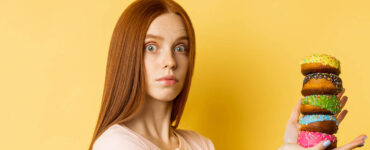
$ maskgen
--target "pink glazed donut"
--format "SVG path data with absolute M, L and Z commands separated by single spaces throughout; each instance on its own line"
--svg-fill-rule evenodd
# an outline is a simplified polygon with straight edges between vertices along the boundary
M 336 138 L 334 135 L 317 132 L 300 131 L 299 135 L 298 133 L 297 143 L 302 146 L 306 148 L 315 146 L 317 144 L 324 140 L 329 140 L 331 141 L 331 145 L 327 147 L 327 149 L 331 149 L 336 148 L 337 142 Z

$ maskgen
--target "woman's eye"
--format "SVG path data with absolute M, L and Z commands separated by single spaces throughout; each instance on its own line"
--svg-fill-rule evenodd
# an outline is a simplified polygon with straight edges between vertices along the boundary
M 181 46 L 176 46 L 175 49 L 176 52 L 185 52 L 186 48 L 184 46 L 180 45 Z
M 157 50 L 157 46 L 153 45 L 148 45 L 144 48 L 148 51 L 153 52 Z

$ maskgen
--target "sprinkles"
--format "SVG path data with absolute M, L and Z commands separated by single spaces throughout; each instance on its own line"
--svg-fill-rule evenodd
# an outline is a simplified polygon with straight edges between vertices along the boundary
M 302 105 L 308 104 L 314 106 L 320 107 L 328 110 L 334 114 L 335 114 L 339 113 L 341 109 L 340 106 L 340 99 L 335 95 L 311 95 L 304 97 L 302 100 Z
M 332 115 L 305 115 L 301 117 L 300 116 L 299 123 L 299 124 L 303 125 L 307 125 L 314 122 L 327 121 L 335 121 L 337 126 L 338 126 L 338 121 L 337 123 L 336 117 L 335 117 Z
M 338 93 L 342 91 L 343 88 L 342 81 L 339 76 L 333 73 L 328 73 L 334 68 L 340 71 L 340 64 L 339 60 L 332 56 L 325 54 L 314 54 L 314 55 L 307 57 L 303 60 L 300 63 L 302 67 L 306 66 L 302 64 L 308 64 L 315 63 L 314 66 L 318 66 L 324 68 L 329 68 L 320 72 L 314 70 L 305 72 L 301 72 L 306 75 L 303 81 L 303 86 L 312 79 L 318 80 L 319 79 L 325 79 L 330 82 L 335 86 Z M 331 95 L 327 94 L 319 95 L 321 91 L 318 91 L 311 93 L 312 95 L 305 96 L 302 100 L 302 105 L 306 105 L 306 104 L 328 110 L 333 114 L 338 114 L 341 110 L 340 98 L 335 95 Z M 306 148 L 314 146 L 322 141 L 327 140 L 331 141 L 331 143 L 336 145 L 330 145 L 336 147 L 337 139 L 335 135 L 318 132 L 314 132 L 306 131 L 301 130 L 298 135 L 296 143 Z M 338 127 L 338 121 L 334 115 L 318 114 L 311 114 L 309 115 L 304 115 L 300 117 L 298 123 L 301 125 L 308 125 L 315 122 L 328 121 L 334 121 Z M 320 86 L 319 84 L 314 86 Z M 314 73 L 310 72 L 314 71 Z M 321 66 L 324 65 L 325 67 Z
M 307 57 L 300 62 L 301 66 L 303 64 L 316 63 L 320 63 L 324 65 L 328 65 L 335 68 L 340 70 L 340 61 L 335 58 L 335 57 L 325 54 L 314 54 L 314 55 Z
M 329 134 L 322 133 L 318 132 L 300 131 L 299 135 L 298 133 L 297 142 L 298 144 L 306 148 L 315 146 L 317 144 L 324 140 L 328 140 L 332 142 L 333 143 L 337 141 L 336 136 Z
M 338 88 L 338 92 L 340 92 L 342 89 L 342 81 L 336 74 L 330 73 L 313 73 L 309 74 L 305 77 L 303 81 L 303 85 L 306 84 L 309 80 L 314 79 L 315 79 L 315 80 L 324 78 L 325 79 L 332 82 L 334 85 L 334 86 Z

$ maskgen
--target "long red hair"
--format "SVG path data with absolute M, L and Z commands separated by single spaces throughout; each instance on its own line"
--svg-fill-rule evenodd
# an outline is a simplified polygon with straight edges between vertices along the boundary
M 91 150 L 94 143 L 99 136 L 108 128 L 113 124 L 122 123 L 133 117 L 143 103 L 146 94 L 145 87 L 145 72 L 143 58 L 144 41 L 150 24 L 158 16 L 165 13 L 175 13 L 181 17 L 186 28 L 189 42 L 189 67 L 183 88 L 179 95 L 174 100 L 170 120 L 170 124 L 173 128 L 177 128 L 181 118 L 189 92 L 194 67 L 195 53 L 195 36 L 192 24 L 185 10 L 178 4 L 171 0 L 137 0 L 127 7 L 120 17 L 114 29 L 110 44 L 106 72 L 105 82 L 100 112 L 89 149 Z

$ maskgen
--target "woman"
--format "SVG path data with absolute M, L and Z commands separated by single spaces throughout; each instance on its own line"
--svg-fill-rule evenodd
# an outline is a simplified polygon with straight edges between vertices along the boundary
M 299 130 L 298 127 L 298 121 L 300 113 L 300 109 L 301 101 L 299 101 L 297 105 L 295 107 L 289 119 L 287 124 L 284 138 L 284 142 L 283 146 L 280 147 L 279 150 L 323 150 L 331 144 L 330 141 L 323 141 L 313 147 L 309 148 L 304 148 L 297 144 L 297 139 Z M 367 135 L 360 135 L 360 136 L 356 138 L 351 142 L 347 144 L 337 148 L 334 150 L 349 150 L 364 146 L 365 141 L 367 137 L 365 136 Z M 347 96 L 343 96 L 344 92 L 344 88 L 343 91 L 337 95 L 341 100 L 341 108 L 343 108 L 346 103 L 348 99 L 348 97 Z M 343 111 L 337 114 L 336 115 L 338 123 L 339 124 L 340 124 L 346 115 L 348 111 L 347 110 L 343 110 Z
M 189 90 L 194 67 L 195 51 L 195 42 L 194 31 L 190 20 L 183 8 L 173 1 L 169 0 L 137 0 L 129 6 L 122 14 L 117 23 L 113 33 L 109 51 L 103 99 L 98 120 L 92 141 L 89 149 L 98 150 L 141 149 L 214 149 L 213 143 L 207 138 L 193 131 L 177 129 L 184 109 Z

